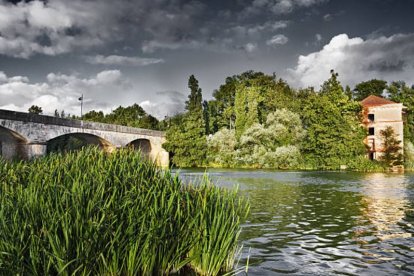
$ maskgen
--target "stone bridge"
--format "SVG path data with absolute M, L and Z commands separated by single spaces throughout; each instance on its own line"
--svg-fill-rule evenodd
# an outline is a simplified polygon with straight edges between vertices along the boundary
M 44 156 L 48 151 L 48 147 L 52 142 L 65 137 L 75 137 L 89 144 L 96 145 L 107 151 L 111 151 L 117 148 L 132 146 L 139 149 L 152 160 L 161 166 L 168 166 L 169 154 L 161 147 L 165 140 L 164 132 L 123 126 L 67 119 L 5 110 L 0 110 L 0 155 L 7 159 L 21 158 L 28 159 L 38 156 Z

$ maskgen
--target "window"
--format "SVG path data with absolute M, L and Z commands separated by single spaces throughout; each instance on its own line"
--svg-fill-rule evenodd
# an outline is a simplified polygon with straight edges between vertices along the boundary
M 375 131 L 373 127 L 371 127 L 368 129 L 369 135 L 375 135 Z
M 369 154 L 369 158 L 370 160 L 374 160 L 375 159 L 374 152 L 370 152 Z
M 374 139 L 368 139 L 368 146 L 370 151 L 375 151 L 375 143 Z
M 368 119 L 371 123 L 372 122 L 375 120 L 375 115 L 373 114 L 368 114 Z

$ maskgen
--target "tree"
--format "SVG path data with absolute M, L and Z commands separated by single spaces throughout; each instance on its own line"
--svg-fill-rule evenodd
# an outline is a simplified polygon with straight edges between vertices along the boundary
M 262 100 L 259 90 L 260 89 L 255 83 L 251 83 L 247 81 L 237 85 L 236 91 L 235 110 L 236 121 L 235 122 L 236 137 L 238 140 L 245 130 L 250 127 L 254 124 L 259 122 L 259 110 L 258 108 Z
M 29 113 L 34 114 L 42 114 L 43 112 L 42 108 L 36 105 L 32 105 L 28 110 Z
M 188 83 L 188 87 L 190 88 L 190 93 L 186 102 L 186 110 L 190 112 L 196 112 L 200 110 L 202 110 L 202 91 L 200 87 L 199 88 L 198 80 L 196 79 L 194 75 L 190 75 Z
M 203 103 L 203 116 L 205 124 L 205 134 L 208 135 L 210 134 L 210 113 L 209 102 L 208 102 L 204 100 Z
M 236 162 L 235 157 L 236 152 L 235 151 L 236 143 L 235 133 L 234 129 L 230 130 L 226 128 L 223 128 L 217 132 L 213 135 L 208 138 L 208 158 L 209 164 L 227 167 L 231 167 L 235 165 Z
M 368 81 L 362 82 L 356 85 L 353 91 L 353 97 L 356 101 L 360 101 L 369 96 L 370 95 L 382 96 L 383 92 L 386 88 L 387 86 L 387 82 L 382 80 L 374 79 Z
M 58 117 L 60 117 L 60 115 L 57 109 L 55 109 L 54 113 L 54 117 L 60 118 Z
M 224 127 L 231 129 L 234 128 L 236 118 L 235 109 L 235 103 L 237 95 L 237 87 L 243 83 L 248 86 L 255 86 L 259 94 L 262 98 L 266 98 L 266 101 L 258 102 L 258 108 L 259 122 L 261 123 L 266 120 L 266 116 L 277 108 L 285 107 L 288 102 L 292 103 L 292 101 L 286 100 L 286 95 L 290 94 L 292 91 L 282 79 L 277 81 L 274 75 L 270 76 L 261 72 L 247 71 L 241 74 L 226 78 L 225 83 L 221 85 L 218 89 L 213 92 L 214 99 L 208 103 L 214 102 L 214 111 L 210 115 L 210 121 L 215 125 L 215 132 Z
M 158 119 L 147 113 L 145 111 L 141 106 L 137 104 L 133 104 L 133 105 L 125 107 L 120 106 L 114 110 L 110 113 L 105 115 L 102 111 L 98 111 L 92 110 L 83 115 L 83 119 L 89 121 L 106 123 L 122 125 L 126 126 L 143 128 L 152 129 L 159 129 L 160 125 Z
M 408 140 L 414 143 L 414 87 L 407 86 L 405 82 L 400 81 L 398 82 L 392 82 L 389 86 L 387 90 L 390 100 L 401 103 L 406 107 L 405 111 L 404 122 L 404 136 L 405 140 Z
M 207 142 L 205 134 L 205 123 L 203 118 L 202 97 L 202 90 L 199 88 L 197 79 L 192 74 L 189 79 L 188 86 L 190 89 L 190 94 L 186 103 L 186 107 L 187 112 L 184 116 L 181 124 L 174 125 L 167 130 L 166 137 L 167 142 L 164 144 L 164 148 L 172 154 L 172 162 L 180 167 L 194 167 L 201 166 L 206 162 Z
M 307 134 L 303 144 L 302 151 L 309 165 L 314 168 L 337 169 L 342 164 L 346 164 L 357 157 L 365 154 L 365 147 L 363 143 L 365 132 L 360 123 L 359 115 L 362 107 L 356 102 L 347 98 L 337 78 L 338 75 L 332 71 L 330 79 L 323 84 L 320 94 L 311 94 L 304 102 L 302 117 Z
M 246 130 L 240 138 L 238 154 L 237 157 L 242 164 L 256 167 L 291 168 L 298 166 L 300 157 L 299 147 L 301 142 L 305 135 L 301 120 L 298 114 L 292 112 L 286 109 L 281 109 L 269 114 L 264 125 L 256 123 Z
M 390 125 L 383 130 L 380 131 L 380 135 L 383 141 L 382 145 L 383 155 L 380 156 L 380 161 L 384 163 L 386 166 L 390 167 L 403 164 L 403 156 L 401 151 L 402 149 L 401 145 L 401 141 L 397 139 L 397 136 L 394 130 Z
M 83 115 L 83 120 L 96 122 L 100 122 L 104 123 L 105 121 L 105 116 L 103 112 L 102 111 L 98 111 L 92 110 Z

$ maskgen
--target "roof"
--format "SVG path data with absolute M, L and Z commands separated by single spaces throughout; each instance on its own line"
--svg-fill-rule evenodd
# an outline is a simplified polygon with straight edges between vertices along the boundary
M 397 103 L 387 99 L 385 99 L 385 98 L 373 95 L 368 96 L 368 97 L 361 101 L 361 104 L 364 106 L 378 106 L 390 104 L 395 104 Z

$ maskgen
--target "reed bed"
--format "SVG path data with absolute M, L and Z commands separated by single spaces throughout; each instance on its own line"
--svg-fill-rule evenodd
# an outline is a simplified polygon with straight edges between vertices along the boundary
M 160 169 L 137 153 L 129 150 L 121 150 L 107 154 L 95 148 L 87 148 L 77 152 L 54 154 L 28 162 L 9 163 L 0 159 L 0 275 L 148 275 L 185 274 L 192 271 L 200 275 L 218 275 L 232 270 L 237 250 L 241 223 L 248 213 L 248 203 L 233 190 L 218 188 L 204 178 L 201 184 L 183 184 L 178 177 Z

